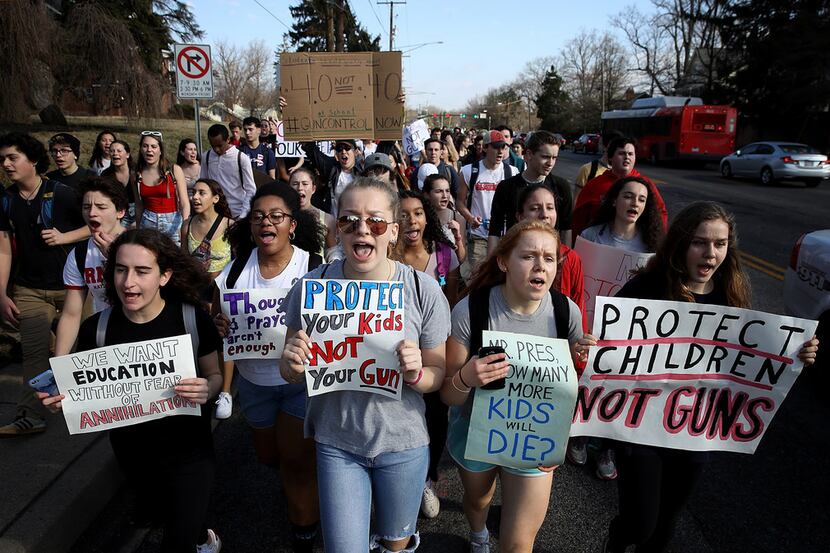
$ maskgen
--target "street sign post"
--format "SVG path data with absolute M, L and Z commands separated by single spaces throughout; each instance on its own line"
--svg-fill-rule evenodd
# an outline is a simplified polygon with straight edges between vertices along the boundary
M 179 99 L 193 99 L 195 107 L 196 137 L 197 149 L 202 152 L 199 99 L 212 99 L 214 95 L 214 88 L 212 74 L 212 64 L 210 46 L 199 44 L 175 44 L 175 51 L 177 95 Z

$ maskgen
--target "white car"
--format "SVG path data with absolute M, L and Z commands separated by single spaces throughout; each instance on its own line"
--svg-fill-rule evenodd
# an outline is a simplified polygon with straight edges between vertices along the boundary
M 785 274 L 784 285 L 784 302 L 786 310 L 793 316 L 819 321 L 818 336 L 821 343 L 819 347 L 819 360 L 828 359 L 828 350 L 830 350 L 830 337 L 828 333 L 830 326 L 830 228 L 805 234 L 800 237 L 792 249 L 789 266 Z
M 801 180 L 809 187 L 813 187 L 830 177 L 830 162 L 827 157 L 808 145 L 789 142 L 770 141 L 749 144 L 722 159 L 720 163 L 721 175 L 726 178 L 739 177 L 748 177 L 758 179 L 765 185 L 769 185 L 778 180 Z

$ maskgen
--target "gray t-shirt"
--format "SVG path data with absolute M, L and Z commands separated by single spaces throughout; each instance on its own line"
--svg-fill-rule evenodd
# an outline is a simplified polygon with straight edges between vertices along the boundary
M 492 330 L 545 337 L 560 338 L 557 333 L 553 304 L 549 294 L 545 294 L 535 313 L 525 315 L 517 313 L 510 309 L 503 294 L 503 284 L 494 288 L 490 291 L 488 329 Z M 452 311 L 452 328 L 451 337 L 469 349 L 470 339 L 469 295 L 455 305 Z M 570 309 L 567 339 L 571 345 L 582 337 L 582 316 L 576 304 L 568 298 L 568 305 Z M 475 389 L 473 389 L 463 406 L 453 407 L 454 410 L 460 408 L 464 418 L 468 419 L 471 412 Z M 469 353 L 474 356 L 477 351 Z
M 592 242 L 617 248 L 632 252 L 643 253 L 649 253 L 648 247 L 643 240 L 641 230 L 638 228 L 634 237 L 629 240 L 625 239 L 614 234 L 609 226 L 605 224 L 600 224 L 588 228 L 582 231 L 581 236 L 586 239 Z
M 305 435 L 318 442 L 366 457 L 373 457 L 383 453 L 400 451 L 426 446 L 429 442 L 424 415 L 424 402 L 421 394 L 404 384 L 401 400 L 370 393 L 353 391 L 333 392 L 309 398 L 305 420 Z M 445 343 L 449 334 L 450 316 L 448 303 L 436 280 L 420 272 L 417 277 L 420 288 L 420 303 L 415 286 L 415 272 L 409 267 L 397 262 L 393 279 L 404 282 L 406 305 L 404 330 L 406 339 L 419 343 L 422 349 L 431 349 Z M 294 285 L 283 303 L 286 314 L 286 324 L 289 329 L 302 329 L 301 314 L 302 281 L 306 278 L 320 278 L 323 266 L 309 273 Z M 343 279 L 343 261 L 336 261 L 327 267 L 325 278 Z

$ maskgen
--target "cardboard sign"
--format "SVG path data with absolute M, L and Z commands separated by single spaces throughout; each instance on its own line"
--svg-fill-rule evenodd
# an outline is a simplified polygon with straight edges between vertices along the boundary
M 221 310 L 230 320 L 229 332 L 224 339 L 224 356 L 225 360 L 248 359 L 276 359 L 281 357 L 285 342 L 286 331 L 285 322 L 285 314 L 278 312 L 289 289 L 281 288 L 262 288 L 246 290 L 238 289 L 224 291 L 221 295 Z
M 412 156 L 419 154 L 424 147 L 424 141 L 430 137 L 430 131 L 425 121 L 421 119 L 419 119 L 404 127 L 403 134 L 403 143 L 404 149 L 407 155 Z
M 584 277 L 585 309 L 589 328 L 593 327 L 594 313 L 596 298 L 600 296 L 613 296 L 633 275 L 633 271 L 645 266 L 654 254 L 632 252 L 610 246 L 594 243 L 580 236 L 576 238 L 575 249 L 582 262 Z
M 503 346 L 510 362 L 510 366 L 505 388 L 500 390 L 476 389 L 468 434 L 465 458 L 513 468 L 533 468 L 560 464 L 564 461 L 577 391 L 577 378 L 567 340 L 484 330 L 482 337 L 483 344 Z
M 405 304 L 403 281 L 363 281 L 330 279 L 318 280 L 307 279 L 303 283 L 301 312 L 304 330 L 312 340 L 311 351 L 312 356 L 305 371 L 308 395 L 312 396 L 344 390 L 369 392 L 400 400 L 403 380 L 396 349 L 404 338 Z
M 281 90 L 287 101 L 284 118 L 286 139 L 299 141 L 331 139 L 364 138 L 396 140 L 402 135 L 404 109 L 398 98 L 402 91 L 401 52 L 313 53 L 300 52 L 292 53 L 282 52 L 280 56 Z
M 803 344 L 815 334 L 816 322 L 743 309 L 694 303 L 599 297 L 593 333 L 599 340 L 598 347 L 591 348 L 587 366 L 580 383 L 572 435 L 598 436 L 628 442 L 686 450 L 716 450 L 753 453 L 804 364 L 796 357 Z
M 196 377 L 191 339 L 188 335 L 105 347 L 49 359 L 61 394 L 67 396 L 62 402 L 62 408 L 70 434 L 88 433 L 136 424 L 172 415 L 201 415 L 201 406 L 177 396 L 172 388 L 182 379 Z

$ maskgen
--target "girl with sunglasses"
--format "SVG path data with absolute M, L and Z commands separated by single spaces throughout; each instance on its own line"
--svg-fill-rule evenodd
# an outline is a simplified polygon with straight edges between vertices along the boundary
M 77 351 L 184 335 L 190 331 L 195 346 L 196 378 L 181 379 L 174 389 L 177 396 L 204 406 L 218 392 L 222 384 L 217 355 L 221 342 L 208 314 L 201 309 L 197 291 L 207 284 L 207 278 L 200 266 L 164 235 L 149 229 L 134 229 L 122 232 L 111 244 L 104 272 L 106 296 L 112 307 L 92 316 L 81 324 L 78 339 Z M 222 541 L 205 525 L 215 471 L 215 460 L 209 410 L 203 407 L 200 416 L 175 415 L 110 430 L 109 437 L 115 457 L 128 482 L 136 493 L 135 513 L 138 520 L 162 524 L 164 529 L 161 551 L 165 553 L 193 552 L 219 553 Z M 63 395 L 52 396 L 39 392 L 38 396 L 46 407 L 53 411 L 60 411 Z M 103 332 L 99 332 L 99 321 L 104 314 L 109 317 L 101 322 Z M 195 328 L 189 326 L 188 320 L 195 321 Z
M 183 220 L 188 219 L 190 215 L 190 206 L 184 174 L 180 166 L 167 161 L 161 131 L 142 131 L 140 141 L 135 195 L 136 203 L 136 224 L 138 228 L 153 228 L 170 237 L 176 244 L 180 246 L 180 230 Z
M 737 231 L 734 217 L 715 202 L 696 202 L 683 209 L 674 219 L 655 255 L 646 266 L 617 293 L 618 297 L 687 302 L 749 308 L 751 292 L 749 279 L 742 269 L 737 247 Z M 620 474 L 617 479 L 619 502 L 618 515 L 612 520 L 602 552 L 624 552 L 629 545 L 636 544 L 637 552 L 661 552 L 667 550 L 678 517 L 691 496 L 711 456 L 708 452 L 663 448 L 623 442 L 614 442 Z M 798 356 L 806 368 L 815 362 L 818 340 L 814 337 L 803 345 Z M 596 345 L 596 338 L 587 335 L 576 349 L 582 358 L 587 358 L 589 348 Z
M 286 497 L 288 515 L 296 552 L 310 552 L 317 532 L 318 512 L 313 440 L 303 438 L 303 421 L 306 411 L 306 391 L 304 383 L 290 383 L 280 376 L 279 359 L 241 359 L 234 361 L 240 377 L 237 382 L 241 410 L 252 431 L 254 446 L 259 462 L 278 469 Z M 310 252 L 318 252 L 324 239 L 315 215 L 301 209 L 299 194 L 285 183 L 272 182 L 259 188 L 252 199 L 249 213 L 234 224 L 228 231 L 229 240 L 236 253 L 236 259 L 224 268 L 215 281 L 218 289 L 213 303 L 216 323 L 223 335 L 227 332 L 228 318 L 219 312 L 221 294 L 229 289 L 289 288 L 308 271 L 321 263 L 319 256 Z M 229 418 L 232 408 L 230 392 L 234 366 L 233 361 L 224 361 L 224 386 L 217 402 L 217 418 Z
M 381 551 L 414 551 L 421 540 L 416 530 L 421 497 L 429 463 L 428 436 L 422 394 L 436 391 L 443 381 L 445 357 L 444 348 L 449 329 L 449 311 L 447 302 L 437 282 L 388 257 L 388 249 L 398 240 L 400 207 L 397 195 L 386 183 L 361 176 L 345 189 L 339 199 L 338 229 L 346 259 L 331 263 L 326 269 L 313 271 L 303 278 L 374 280 L 393 280 L 403 282 L 406 301 L 404 330 L 406 338 L 396 346 L 404 384 L 400 400 L 352 390 L 309 397 L 305 425 L 306 435 L 314 438 L 317 449 L 317 464 L 321 519 L 327 553 L 367 551 L 375 546 Z M 280 367 L 283 377 L 291 382 L 304 383 L 305 364 L 309 358 L 311 338 L 302 330 L 301 313 L 302 279 L 290 291 L 284 303 L 288 333 Z M 370 537 L 370 518 L 374 502 L 375 534 Z
M 531 553 L 537 532 L 544 521 L 548 508 L 555 467 L 520 469 L 464 459 L 474 397 L 478 387 L 507 376 L 509 364 L 503 352 L 479 358 L 478 353 L 483 341 L 481 329 L 473 329 L 471 323 L 471 305 L 486 305 L 486 328 L 518 334 L 567 339 L 572 347 L 583 337 L 581 313 L 573 301 L 551 290 L 557 275 L 560 242 L 558 232 L 547 222 L 534 219 L 523 221 L 511 227 L 475 273 L 468 287 L 469 294 L 454 307 L 452 313 L 452 333 L 447 342 L 447 375 L 441 390 L 441 398 L 451 406 L 447 450 L 457 465 L 464 489 L 463 508 L 470 527 L 471 553 L 489 553 L 489 536 L 486 520 L 499 476 L 502 487 L 502 512 L 499 538 L 501 551 Z

